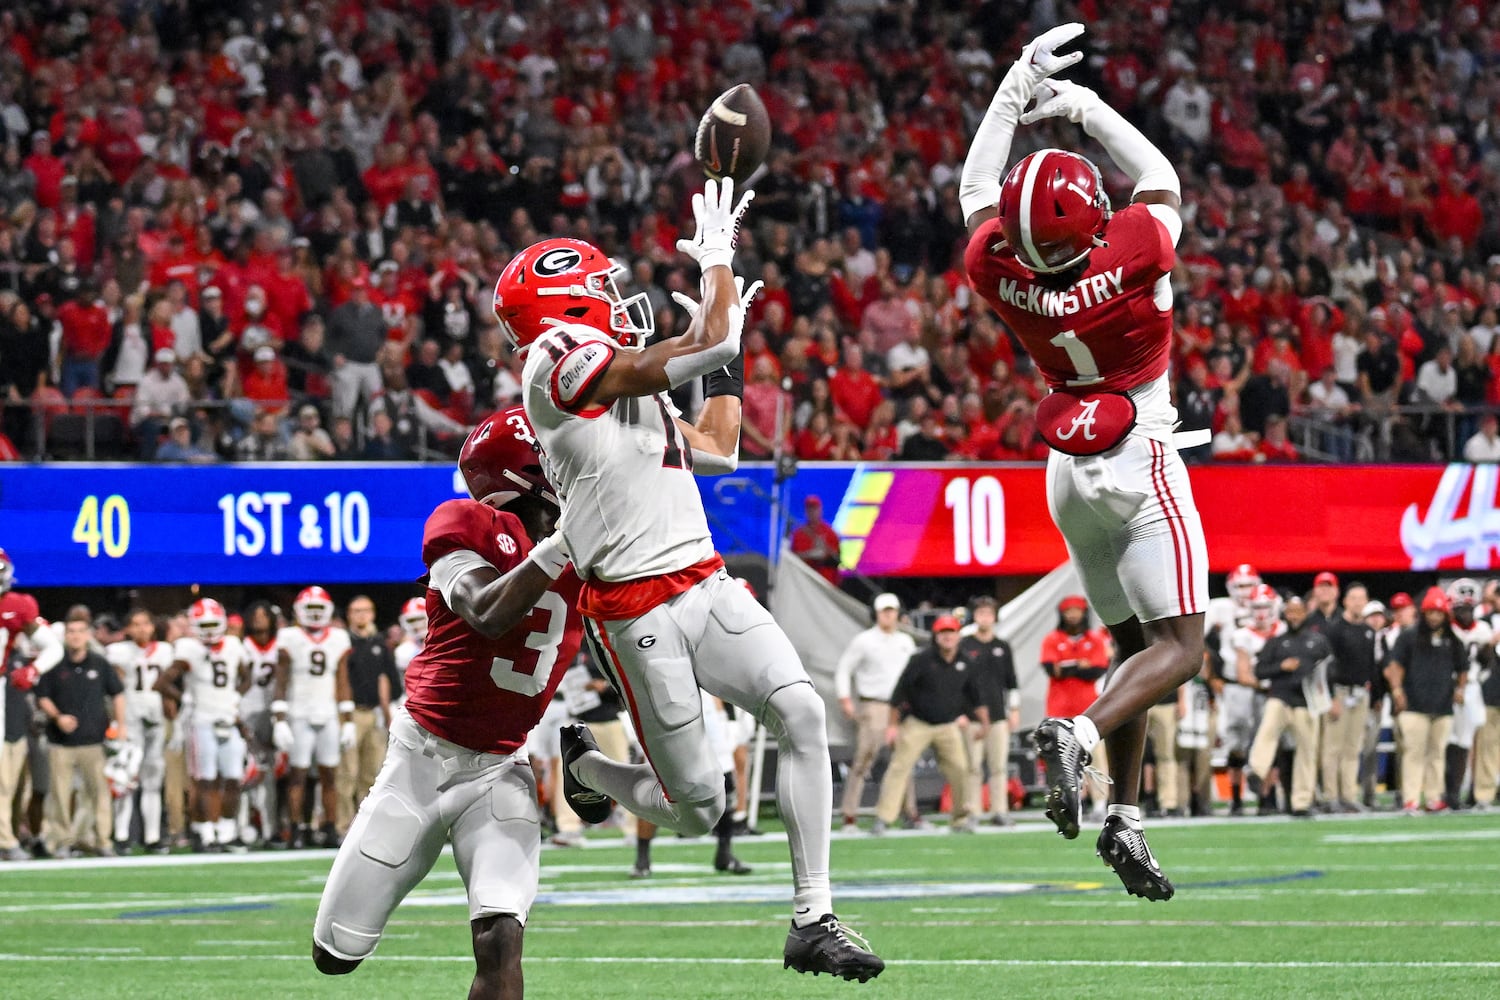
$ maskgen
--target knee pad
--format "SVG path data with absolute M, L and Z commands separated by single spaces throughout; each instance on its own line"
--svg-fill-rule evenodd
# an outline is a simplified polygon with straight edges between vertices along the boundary
M 682 803 L 679 807 L 679 816 L 677 832 L 690 837 L 702 836 L 712 831 L 724 813 L 726 799 L 721 790 L 719 794 L 708 800 Z
M 343 959 L 333 955 L 314 941 L 312 956 L 316 967 L 321 974 L 332 976 L 350 974 L 360 965 L 363 959 Z
M 824 703 L 810 682 L 804 683 L 799 682 L 779 689 L 767 701 L 763 721 L 770 733 L 779 741 L 788 740 L 799 745 L 815 740 L 826 744 L 827 734 Z

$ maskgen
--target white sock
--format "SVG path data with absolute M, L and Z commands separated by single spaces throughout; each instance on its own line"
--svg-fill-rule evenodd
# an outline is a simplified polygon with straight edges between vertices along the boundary
M 734 810 L 731 817 L 734 822 L 739 822 L 747 820 L 747 811 L 743 810 Z
M 227 844 L 237 838 L 237 825 L 235 820 L 231 818 L 220 818 L 216 824 L 216 831 L 218 842 L 222 844 Z
M 160 789 L 148 790 L 144 788 L 141 792 L 141 809 L 144 841 L 148 844 L 154 844 L 161 841 L 162 803 L 162 793 Z
M 833 911 L 829 870 L 831 832 L 828 818 L 833 811 L 832 778 L 821 700 L 810 685 L 795 684 L 777 691 L 768 701 L 765 724 L 778 743 L 777 798 L 779 813 L 786 827 L 794 875 L 793 924 L 806 927 Z
M 198 835 L 200 842 L 204 845 L 216 843 L 215 830 L 215 824 L 211 821 L 193 823 L 193 829 Z
M 1075 737 L 1084 750 L 1091 753 L 1101 740 L 1096 725 L 1085 715 L 1076 715 L 1071 720 Z
M 1128 825 L 1137 830 L 1141 829 L 1141 814 L 1138 805 L 1112 804 L 1108 810 L 1108 816 L 1117 816 L 1125 820 Z
M 112 836 L 115 841 L 125 841 L 129 839 L 134 810 L 133 793 L 114 801 L 113 829 Z

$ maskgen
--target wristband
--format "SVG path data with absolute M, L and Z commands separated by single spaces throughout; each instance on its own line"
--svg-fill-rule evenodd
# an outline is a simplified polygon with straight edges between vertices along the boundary
M 270 711 L 274 714 L 284 715 L 288 713 L 288 702 L 284 700 L 274 700 L 270 706 Z
M 731 396 L 742 399 L 744 388 L 744 369 L 745 361 L 743 348 L 727 366 L 716 369 L 704 376 L 703 388 L 705 399 L 723 396 Z
M 340 714 L 347 713 L 352 713 L 355 709 L 355 704 L 351 699 L 337 702 L 337 710 Z
M 527 558 L 546 574 L 550 579 L 557 580 L 570 561 L 556 540 L 555 533 L 541 540 L 532 549 Z

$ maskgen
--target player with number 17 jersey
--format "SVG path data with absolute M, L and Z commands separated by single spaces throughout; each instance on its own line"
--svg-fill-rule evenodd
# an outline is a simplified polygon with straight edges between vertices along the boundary
M 581 644 L 584 624 L 576 608 L 581 579 L 568 567 L 515 628 L 493 639 L 479 634 L 450 608 L 436 589 L 427 590 L 428 630 L 425 645 L 407 668 L 405 710 L 428 732 L 472 751 L 504 755 L 518 750 L 540 719 Z M 452 553 L 476 552 L 503 575 L 523 562 L 533 546 L 517 516 L 471 499 L 445 501 L 429 518 L 423 533 L 422 558 L 429 569 Z

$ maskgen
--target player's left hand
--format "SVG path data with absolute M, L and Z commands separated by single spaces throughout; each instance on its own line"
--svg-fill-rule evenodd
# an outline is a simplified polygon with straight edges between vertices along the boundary
M 754 195 L 753 190 L 744 191 L 738 202 L 734 201 L 734 181 L 727 177 L 720 181 L 706 180 L 703 192 L 693 195 L 692 202 L 696 225 L 694 238 L 677 240 L 676 250 L 696 260 L 703 271 L 720 264 L 728 266 L 732 258 L 742 217 Z
M 1080 50 L 1059 56 L 1055 52 L 1083 34 L 1086 26 L 1075 21 L 1050 29 L 1031 41 L 1023 50 L 1002 81 L 997 96 L 1018 114 L 1041 82 L 1055 74 L 1074 65 L 1084 57 Z
M 1064 80 L 1047 79 L 1040 82 L 1034 92 L 1035 108 L 1021 115 L 1019 120 L 1021 124 L 1031 124 L 1049 117 L 1063 117 L 1076 124 L 1081 123 L 1087 110 L 1098 103 L 1099 99 L 1096 93 L 1090 88 Z
M 763 282 L 758 279 L 747 288 L 742 276 L 736 275 L 734 280 L 740 303 L 741 310 L 747 313 L 751 303 L 763 286 Z M 687 312 L 691 321 L 696 315 L 700 307 L 699 303 L 681 291 L 675 291 L 671 293 L 672 299 Z

